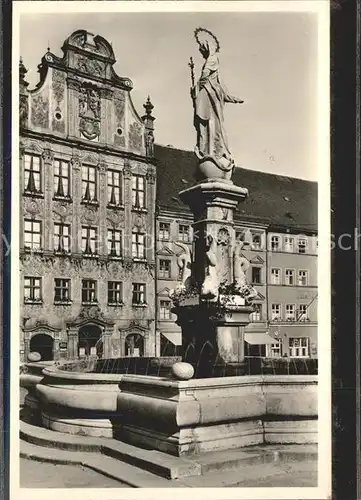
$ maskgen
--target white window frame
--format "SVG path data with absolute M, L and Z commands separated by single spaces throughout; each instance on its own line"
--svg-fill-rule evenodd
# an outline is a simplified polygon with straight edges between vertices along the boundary
M 256 308 L 250 315 L 250 321 L 253 322 L 258 322 L 262 321 L 262 304 L 254 304 L 255 309 Z
M 297 244 L 297 253 L 303 255 L 303 254 L 307 254 L 308 246 L 308 241 L 306 237 L 298 237 Z M 303 242 L 306 244 L 304 245 L 300 245 L 301 242 Z M 303 250 L 305 251 L 300 251 L 301 248 L 305 249 Z
M 282 246 L 281 243 L 281 237 L 278 235 L 272 235 L 270 238 L 270 250 L 276 252 L 281 251 Z M 274 242 L 277 241 L 277 246 L 278 247 L 274 248 Z
M 285 320 L 288 321 L 295 321 L 296 319 L 296 305 L 293 303 L 289 303 L 285 305 Z M 289 311 L 292 306 L 292 315 Z
M 298 320 L 300 322 L 304 322 L 308 320 L 309 318 L 308 312 L 309 308 L 308 309 L 308 304 L 299 304 L 297 321 Z M 301 308 L 303 309 L 304 307 L 304 312 L 301 312 Z
M 170 223 L 168 222 L 160 221 L 159 224 L 159 240 L 162 241 L 169 241 L 170 239 Z M 165 238 L 164 233 L 168 234 L 167 235 Z M 162 228 L 162 225 L 164 226 L 166 226 Z M 166 227 L 166 229 L 164 228 Z
M 295 270 L 290 268 L 286 268 L 284 273 L 285 285 L 290 286 L 295 286 Z M 290 281 L 290 276 L 293 279 L 291 280 Z M 290 282 L 291 281 L 293 282 Z
M 251 273 L 252 283 L 255 284 L 261 285 L 263 280 L 262 279 L 262 266 L 253 265 L 251 268 Z M 259 269 L 259 281 L 253 281 L 253 269 Z
M 271 274 L 271 278 L 270 280 L 272 285 L 280 285 L 281 283 L 281 269 L 279 268 L 271 268 L 270 272 Z M 275 275 L 274 271 L 278 271 L 277 278 L 278 279 L 275 279 Z
M 291 236 L 285 236 L 284 239 L 284 248 L 285 252 L 292 253 L 294 253 L 294 249 L 295 247 L 294 242 L 295 244 L 295 238 Z
M 160 299 L 159 308 L 159 319 L 167 321 L 172 319 L 171 305 L 171 301 L 170 300 Z M 167 304 L 167 307 L 164 306 L 164 304 Z
M 298 272 L 298 286 L 308 286 L 308 270 L 300 269 Z M 302 283 L 301 277 L 301 273 L 305 273 L 304 278 L 305 276 L 305 283 Z
M 289 357 L 294 358 L 309 358 L 310 356 L 310 342 L 308 337 L 290 337 L 289 340 Z
M 280 303 L 272 303 L 271 306 L 271 321 L 281 321 L 282 319 L 282 307 Z M 274 313 L 277 307 L 278 311 L 278 313 L 276 314 Z
M 282 339 L 281 339 L 277 342 L 276 342 L 273 344 L 266 345 L 266 357 L 273 358 L 278 358 L 282 357 Z

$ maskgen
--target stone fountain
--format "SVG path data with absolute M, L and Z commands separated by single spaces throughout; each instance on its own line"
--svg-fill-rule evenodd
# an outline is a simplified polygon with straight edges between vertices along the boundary
M 220 82 L 218 64 L 219 42 L 210 31 L 199 28 L 194 32 L 200 51 L 205 60 L 198 83 L 194 82 L 194 63 L 190 62 L 192 82 L 191 95 L 194 108 L 194 123 L 197 134 L 195 153 L 198 160 L 195 185 L 178 194 L 194 215 L 194 256 L 186 245 L 178 260 L 182 273 L 181 282 L 171 294 L 183 338 L 183 362 L 173 365 L 171 376 L 155 376 L 134 374 L 80 373 L 53 367 L 42 370 L 43 379 L 38 374 L 23 376 L 24 382 L 31 386 L 32 403 L 41 414 L 43 425 L 54 430 L 88 436 L 115 437 L 121 441 L 178 456 L 197 455 L 210 450 L 221 450 L 268 443 L 317 443 L 317 376 L 243 375 L 244 357 L 244 329 L 248 322 L 256 292 L 247 282 L 245 273 L 248 263 L 242 252 L 248 241 L 236 241 L 233 219 L 236 207 L 248 197 L 248 189 L 233 185 L 232 178 L 235 162 L 229 150 L 223 119 L 224 103 L 243 103 L 241 99 L 231 96 Z M 190 473 L 200 474 L 194 467 Z

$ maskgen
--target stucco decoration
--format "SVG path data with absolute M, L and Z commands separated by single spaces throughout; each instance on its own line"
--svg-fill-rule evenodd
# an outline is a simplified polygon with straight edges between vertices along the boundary
M 156 171 L 154 167 L 149 167 L 146 174 L 146 179 L 150 184 L 154 184 L 156 181 Z
M 76 69 L 84 73 L 97 77 L 101 77 L 101 78 L 105 76 L 105 63 L 88 56 L 76 54 L 74 56 L 75 65 Z
M 28 123 L 29 110 L 28 97 L 29 96 L 24 95 L 20 95 L 19 106 L 19 121 L 20 127 L 27 127 Z
M 109 210 L 108 216 L 107 217 L 107 221 L 115 228 L 119 227 L 124 221 L 124 213 L 119 211 L 113 212 Z
M 98 216 L 98 212 L 96 208 L 97 207 L 82 207 L 81 220 L 82 223 L 89 224 L 93 224 L 97 223 L 99 217 Z
M 63 202 L 54 201 L 53 204 L 53 211 L 60 219 L 61 220 L 65 222 L 72 214 L 72 206 L 67 203 Z
M 55 103 L 55 110 L 53 114 L 52 125 L 53 129 L 61 133 L 65 133 L 64 99 L 65 97 L 66 75 L 64 72 L 54 69 L 53 68 L 52 81 L 52 90 Z
M 133 170 L 131 164 L 129 162 L 125 162 L 123 170 L 124 178 L 127 179 L 131 179 L 133 174 Z
M 129 147 L 132 149 L 137 150 L 141 150 L 143 144 L 142 137 L 142 128 L 140 124 L 136 122 L 133 122 L 129 127 Z
M 98 89 L 86 86 L 82 86 L 79 93 L 79 115 L 80 119 L 79 124 L 79 130 L 84 137 L 89 140 L 93 140 L 100 136 L 101 101 Z
M 45 128 L 43 129 L 49 128 L 49 102 L 48 98 L 40 94 L 32 97 L 31 104 L 31 121 L 33 126 L 36 127 Z
M 40 200 L 32 200 L 27 198 L 24 200 L 23 213 L 26 215 L 30 215 L 31 217 L 35 217 L 40 214 L 43 210 L 43 205 Z
M 80 311 L 76 318 L 70 323 L 73 325 L 77 325 L 95 320 L 109 325 L 113 325 L 114 323 L 113 321 L 106 317 L 104 313 L 98 305 L 91 306 L 85 306 L 81 307 Z

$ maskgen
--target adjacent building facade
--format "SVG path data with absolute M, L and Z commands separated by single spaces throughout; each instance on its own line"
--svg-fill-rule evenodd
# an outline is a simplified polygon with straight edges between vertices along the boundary
M 117 75 L 114 70 L 115 57 L 111 45 L 103 38 L 79 29 L 64 42 L 62 59 L 47 51 L 39 66 L 40 81 L 34 90 L 28 90 L 25 66 L 20 62 L 20 112 L 21 264 L 21 359 L 26 360 L 30 351 L 39 351 L 44 359 L 74 358 L 91 355 L 106 357 L 171 355 L 179 352 L 181 333 L 171 309 L 169 291 L 176 286 L 179 275 L 178 259 L 186 246 L 192 251 L 194 239 L 191 214 L 178 198 L 179 191 L 192 184 L 196 161 L 193 153 L 169 147 L 154 145 L 152 103 L 147 99 L 144 115 L 140 117 L 131 102 L 132 81 Z M 246 332 L 246 354 L 252 356 L 317 357 L 317 184 L 237 168 L 233 182 L 249 189 L 250 197 L 238 210 L 235 220 L 238 237 L 246 242 L 244 254 L 249 261 L 248 278 L 258 291 L 254 312 Z

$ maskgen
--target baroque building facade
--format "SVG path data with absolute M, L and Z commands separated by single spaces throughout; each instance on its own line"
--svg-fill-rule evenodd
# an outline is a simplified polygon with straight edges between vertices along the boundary
M 21 360 L 25 361 L 30 351 L 39 351 L 44 359 L 74 358 L 92 355 L 108 358 L 127 356 L 152 356 L 181 354 L 181 333 L 171 309 L 170 290 L 176 287 L 179 277 L 182 254 L 193 251 L 197 237 L 192 228 L 192 215 L 178 197 L 178 192 L 193 184 L 196 160 L 192 152 L 154 144 L 154 119 L 150 99 L 144 104 L 145 112 L 141 118 L 134 108 L 131 97 L 132 83 L 129 78 L 120 78 L 114 70 L 115 57 L 111 46 L 105 39 L 79 29 L 64 42 L 62 59 L 47 51 L 39 66 L 40 81 L 34 90 L 28 90 L 25 66 L 20 62 L 20 113 L 21 261 Z M 317 184 L 306 181 L 237 168 L 234 174 L 234 183 L 249 189 L 250 196 L 238 209 L 235 216 L 236 237 L 244 241 L 244 255 L 248 262 L 247 277 L 258 292 L 246 334 L 246 356 L 279 357 L 317 357 Z
M 156 189 L 156 174 L 153 155 L 153 120 L 150 99 L 145 105 L 145 115 L 141 118 L 134 108 L 130 93 L 133 85 L 130 79 L 118 77 L 113 68 L 115 58 L 111 45 L 103 38 L 81 30 L 73 33 L 63 44 L 63 59 L 47 51 L 39 66 L 40 81 L 34 90 L 29 91 L 25 78 L 26 68 L 20 62 L 20 162 L 22 203 L 21 232 L 21 316 L 21 355 L 24 360 L 31 350 L 41 350 L 44 358 L 70 358 L 93 354 L 109 357 L 129 355 L 155 355 L 154 288 L 154 248 L 148 241 L 154 238 L 153 224 Z

